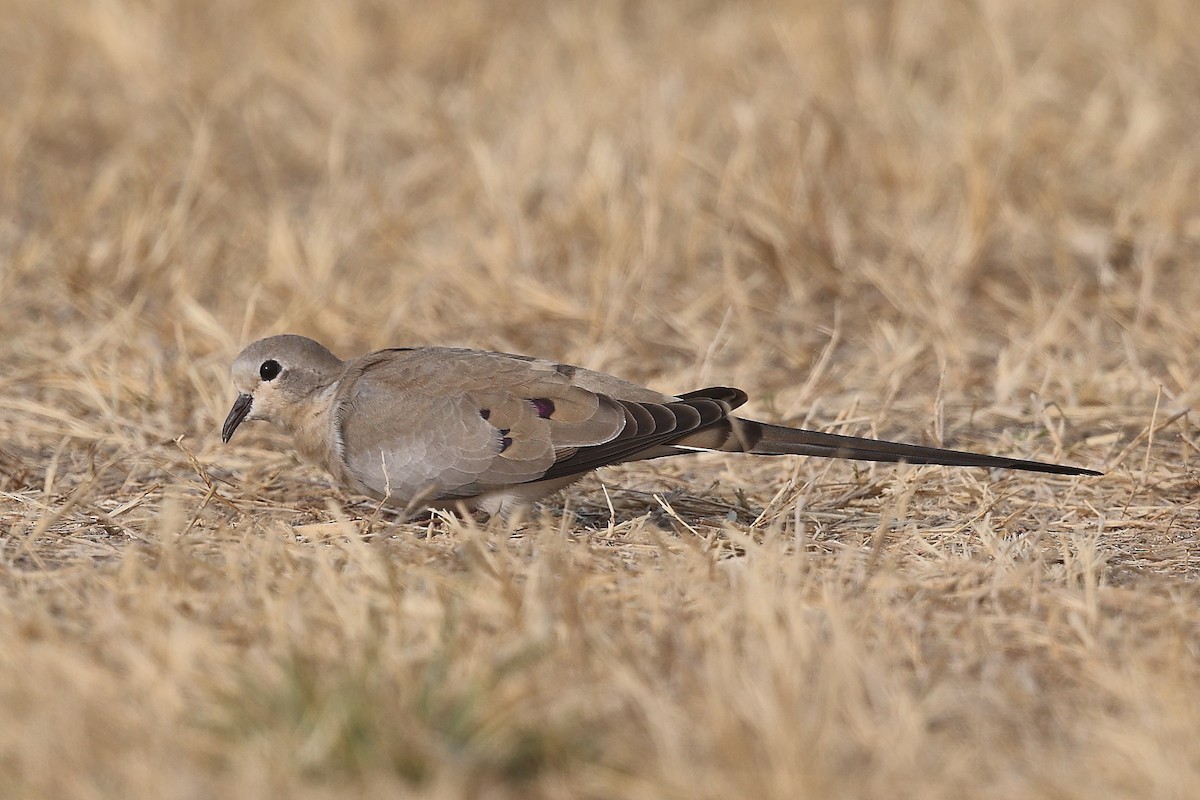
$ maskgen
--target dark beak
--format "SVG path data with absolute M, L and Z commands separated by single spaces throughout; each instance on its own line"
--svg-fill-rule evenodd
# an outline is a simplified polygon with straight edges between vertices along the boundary
M 253 400 L 252 396 L 247 394 L 239 394 L 234 403 L 222 427 L 222 441 L 228 443 L 237 428 L 251 411 Z

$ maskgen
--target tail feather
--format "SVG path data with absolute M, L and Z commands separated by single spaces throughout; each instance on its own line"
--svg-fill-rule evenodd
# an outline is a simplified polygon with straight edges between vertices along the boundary
M 785 427 L 730 416 L 724 422 L 672 443 L 676 446 L 765 455 L 800 455 L 882 462 L 893 462 L 1010 469 L 1065 475 L 1101 475 L 1096 471 L 1077 467 L 858 437 Z

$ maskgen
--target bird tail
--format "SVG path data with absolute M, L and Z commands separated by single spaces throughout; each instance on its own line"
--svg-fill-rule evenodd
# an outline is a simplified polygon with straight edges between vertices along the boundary
M 892 462 L 1009 469 L 1065 475 L 1099 475 L 1103 473 L 1077 467 L 880 440 L 787 427 L 728 416 L 723 422 L 671 443 L 676 447 L 686 449 L 700 449 L 768 455 L 800 455 L 882 462 Z

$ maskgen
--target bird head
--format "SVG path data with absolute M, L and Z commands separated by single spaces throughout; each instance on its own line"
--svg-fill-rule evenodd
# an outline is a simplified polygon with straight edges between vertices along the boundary
M 238 395 L 222 427 L 222 440 L 228 442 L 240 424 L 248 420 L 264 420 L 290 427 L 297 414 L 303 413 L 305 399 L 336 381 L 344 369 L 344 363 L 320 343 L 302 336 L 286 334 L 261 339 L 247 346 L 236 358 L 232 367 L 232 379 Z

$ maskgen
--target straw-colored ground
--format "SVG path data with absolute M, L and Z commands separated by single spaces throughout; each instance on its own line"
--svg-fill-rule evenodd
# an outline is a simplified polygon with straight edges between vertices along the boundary
M 0 796 L 7 798 L 425 797 L 758 798 L 1180 798 L 1200 796 L 1200 511 L 1192 421 L 1200 324 L 1200 6 L 1190 0 L 738 3 L 422 3 L 190 0 L 3 0 L 0 18 Z M 344 356 L 396 344 L 451 343 L 555 357 L 678 391 L 719 383 L 745 387 L 756 417 L 1103 468 L 1098 480 L 822 461 L 704 456 L 608 469 L 556 497 L 524 523 L 398 525 L 297 461 L 276 431 L 249 424 L 225 447 L 217 432 L 233 395 L 227 365 L 246 341 L 285 330 L 316 336 Z

